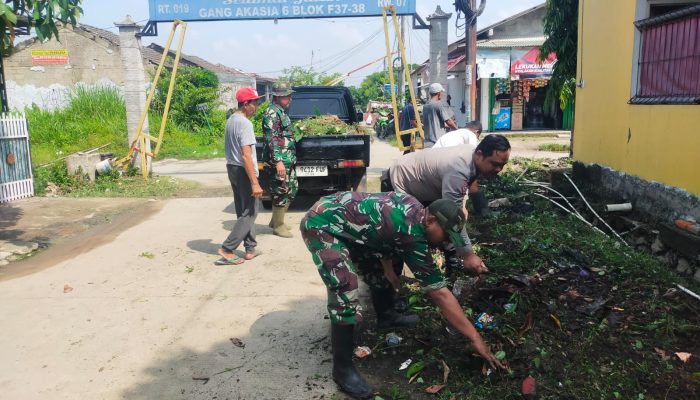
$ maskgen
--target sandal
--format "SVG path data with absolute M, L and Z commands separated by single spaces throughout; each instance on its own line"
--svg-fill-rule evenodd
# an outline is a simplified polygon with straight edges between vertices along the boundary
M 221 259 L 215 262 L 215 265 L 241 265 L 244 261 L 242 258 L 229 251 L 223 248 L 220 248 L 217 253 L 221 256 Z M 232 254 L 232 257 L 228 257 L 226 253 Z
M 215 265 L 239 265 L 243 263 L 244 259 L 240 257 L 236 256 L 229 258 L 222 258 L 214 262 Z

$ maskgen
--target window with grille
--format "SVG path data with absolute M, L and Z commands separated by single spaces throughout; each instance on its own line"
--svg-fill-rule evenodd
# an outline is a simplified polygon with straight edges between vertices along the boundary
M 635 24 L 641 35 L 641 43 L 638 60 L 636 93 L 629 103 L 636 104 L 700 104 L 700 5 L 677 7 L 672 11 L 638 21 Z

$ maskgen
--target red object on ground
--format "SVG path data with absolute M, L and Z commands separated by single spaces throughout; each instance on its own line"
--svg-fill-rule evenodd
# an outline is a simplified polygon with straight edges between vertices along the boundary
M 692 233 L 696 235 L 700 235 L 700 224 L 693 222 L 681 219 L 676 219 L 674 222 L 677 227 Z
M 524 379 L 522 383 L 522 387 L 521 391 L 523 396 L 527 399 L 534 399 L 536 395 L 536 382 L 534 378 L 529 376 L 528 377 Z

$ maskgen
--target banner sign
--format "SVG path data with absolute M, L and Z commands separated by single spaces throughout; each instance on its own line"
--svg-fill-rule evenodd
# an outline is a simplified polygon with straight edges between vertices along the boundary
M 511 80 L 542 78 L 548 78 L 552 76 L 554 64 L 557 60 L 556 54 L 552 53 L 542 62 L 538 61 L 539 51 L 539 47 L 535 47 L 522 54 L 516 54 L 515 49 L 511 54 Z
M 261 20 L 317 18 L 356 17 L 381 16 L 383 6 L 394 5 L 397 15 L 410 15 L 416 13 L 416 0 L 150 0 L 150 22 L 168 22 L 177 19 L 185 21 L 249 20 Z
M 36 49 L 31 51 L 32 65 L 65 65 L 69 64 L 68 49 Z

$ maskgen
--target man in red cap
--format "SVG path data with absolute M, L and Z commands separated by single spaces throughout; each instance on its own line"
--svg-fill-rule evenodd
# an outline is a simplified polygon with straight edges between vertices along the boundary
M 233 229 L 217 252 L 224 259 L 216 263 L 223 264 L 237 265 L 257 257 L 254 224 L 260 207 L 260 198 L 263 192 L 258 180 L 258 165 L 255 147 L 256 142 L 253 125 L 249 118 L 255 114 L 260 97 L 254 88 L 241 88 L 236 93 L 236 99 L 238 103 L 238 108 L 227 120 L 225 131 L 225 149 L 228 177 L 233 191 L 234 203 L 237 219 Z M 243 258 L 237 256 L 233 251 L 243 242 L 245 249 L 245 254 Z

